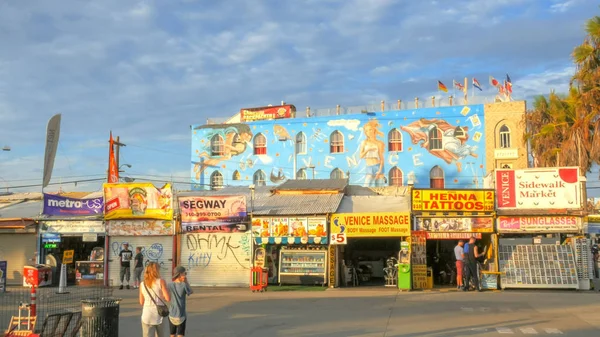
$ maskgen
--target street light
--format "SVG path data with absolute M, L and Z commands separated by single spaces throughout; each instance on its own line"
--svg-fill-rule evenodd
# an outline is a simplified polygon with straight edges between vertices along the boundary
M 125 171 L 120 169 L 123 167 L 132 168 L 132 165 L 128 164 L 123 164 L 119 166 L 119 172 L 123 172 Z
M 283 136 L 278 138 L 279 141 L 283 142 L 287 141 L 291 141 L 293 143 L 294 149 L 293 168 L 293 178 L 295 181 L 297 174 L 296 170 L 297 164 L 297 157 L 298 151 L 297 146 L 297 142 L 287 136 Z

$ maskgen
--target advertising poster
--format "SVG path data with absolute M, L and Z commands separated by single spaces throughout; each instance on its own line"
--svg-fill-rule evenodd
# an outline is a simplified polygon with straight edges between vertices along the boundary
M 308 232 L 309 236 L 320 237 L 326 237 L 328 236 L 326 228 L 326 219 L 324 218 L 309 218 L 307 219 L 308 225 Z
M 308 236 L 308 225 L 307 218 L 289 218 L 289 234 L 290 236 L 299 237 L 303 237 Z
M 412 192 L 412 211 L 445 211 L 490 212 L 494 211 L 495 203 L 495 194 L 493 190 L 446 190 L 424 189 L 414 189 Z
M 498 194 L 498 209 L 578 209 L 582 207 L 581 190 L 581 184 L 579 176 L 579 168 L 575 167 L 564 167 L 560 168 L 537 168 L 518 170 L 496 170 L 496 190 Z
M 253 235 L 254 237 L 258 237 L 267 238 L 271 236 L 271 225 L 272 219 L 270 218 L 253 218 L 252 221 L 252 227 Z
M 427 218 L 416 218 L 415 223 L 415 229 L 419 231 L 438 232 L 493 232 L 493 226 L 494 222 L 492 217 L 452 218 L 429 217 Z
M 263 120 L 269 120 L 287 118 L 291 118 L 294 114 L 295 108 L 291 105 L 285 105 L 281 106 L 266 107 L 252 108 L 245 108 L 240 110 L 240 117 L 243 122 Z
M 105 220 L 120 219 L 149 219 L 172 220 L 173 216 L 173 199 L 171 185 L 167 184 L 160 188 L 156 188 L 152 183 L 129 183 L 125 184 L 104 184 L 105 216 Z
M 272 218 L 271 229 L 271 233 L 273 237 L 282 237 L 289 236 L 289 225 L 288 218 Z
M 43 209 L 43 215 L 62 216 L 80 216 L 103 215 L 104 200 L 103 197 L 84 199 L 72 198 L 51 194 L 44 193 L 43 196 L 44 200 Z
M 346 237 L 390 237 L 409 236 L 411 227 L 410 222 L 410 213 L 400 213 L 343 213 L 331 215 L 331 234 L 346 233 Z
M 422 231 L 413 231 L 411 234 L 411 264 L 413 283 L 413 289 L 425 289 L 427 286 L 427 270 L 426 247 L 426 232 Z
M 217 196 L 209 197 L 191 196 L 189 197 L 180 197 L 179 202 L 181 217 L 182 232 L 205 232 L 209 233 L 220 232 L 240 232 L 240 224 L 247 224 L 246 200 L 245 196 Z
M 539 232 L 548 233 L 552 232 L 563 233 L 579 233 L 581 226 L 581 218 L 570 216 L 534 216 L 520 217 L 500 216 L 498 219 L 498 231 L 506 233 L 511 232 Z
M 107 230 L 109 236 L 137 236 L 160 235 L 174 235 L 174 230 L 173 221 L 157 220 L 112 220 L 107 222 Z

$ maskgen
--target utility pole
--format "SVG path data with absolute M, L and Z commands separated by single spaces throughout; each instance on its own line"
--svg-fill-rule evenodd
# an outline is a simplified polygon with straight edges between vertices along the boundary
M 124 147 L 127 145 L 125 144 L 120 142 L 120 138 L 121 137 L 117 136 L 115 142 L 114 140 L 114 145 L 116 145 L 117 146 L 115 150 L 116 164 L 117 168 L 119 168 L 120 162 L 120 147 Z

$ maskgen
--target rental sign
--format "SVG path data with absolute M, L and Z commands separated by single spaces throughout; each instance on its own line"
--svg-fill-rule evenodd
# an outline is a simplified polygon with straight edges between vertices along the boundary
M 415 211 L 445 212 L 449 211 L 462 212 L 489 212 L 494 211 L 495 194 L 493 190 L 447 190 L 425 189 L 414 189 L 412 192 L 412 210 Z
M 581 194 L 581 185 L 579 177 L 579 169 L 576 167 L 563 167 L 561 168 L 537 168 L 518 170 L 503 169 L 495 171 L 495 180 L 496 192 L 498 196 L 497 204 L 498 209 L 578 209 L 582 207 Z
M 237 231 L 237 225 L 246 222 L 247 211 L 246 208 L 246 198 L 243 196 L 185 196 L 179 197 L 179 203 L 181 215 L 181 226 L 183 232 L 228 232 Z

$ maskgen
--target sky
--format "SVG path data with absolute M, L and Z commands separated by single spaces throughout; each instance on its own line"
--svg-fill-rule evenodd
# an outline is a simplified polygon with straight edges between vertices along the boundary
M 456 0 L 452 1 L 368 0 L 324 0 L 132 1 L 128 0 L 0 1 L 0 146 L 11 146 L 11 152 L 0 151 L 0 192 L 9 187 L 41 184 L 47 120 L 56 113 L 62 113 L 61 136 L 51 185 L 45 191 L 99 190 L 102 182 L 65 183 L 76 180 L 101 179 L 106 175 L 109 131 L 122 139 L 121 164 L 132 165 L 121 174 L 141 180 L 174 181 L 178 189 L 189 189 L 191 145 L 190 125 L 234 115 L 241 108 L 288 102 L 301 109 L 376 104 L 382 100 L 391 102 L 435 95 L 438 79 L 450 87 L 453 80 L 475 77 L 485 85 L 490 74 L 501 79 L 508 73 L 513 81 L 513 99 L 530 99 L 535 95 L 566 91 L 574 69 L 569 53 L 584 39 L 584 20 L 600 13 L 597 0 Z M 42 190 L 40 186 L 18 188 L 13 191 Z M 482 94 L 493 94 L 488 88 Z

